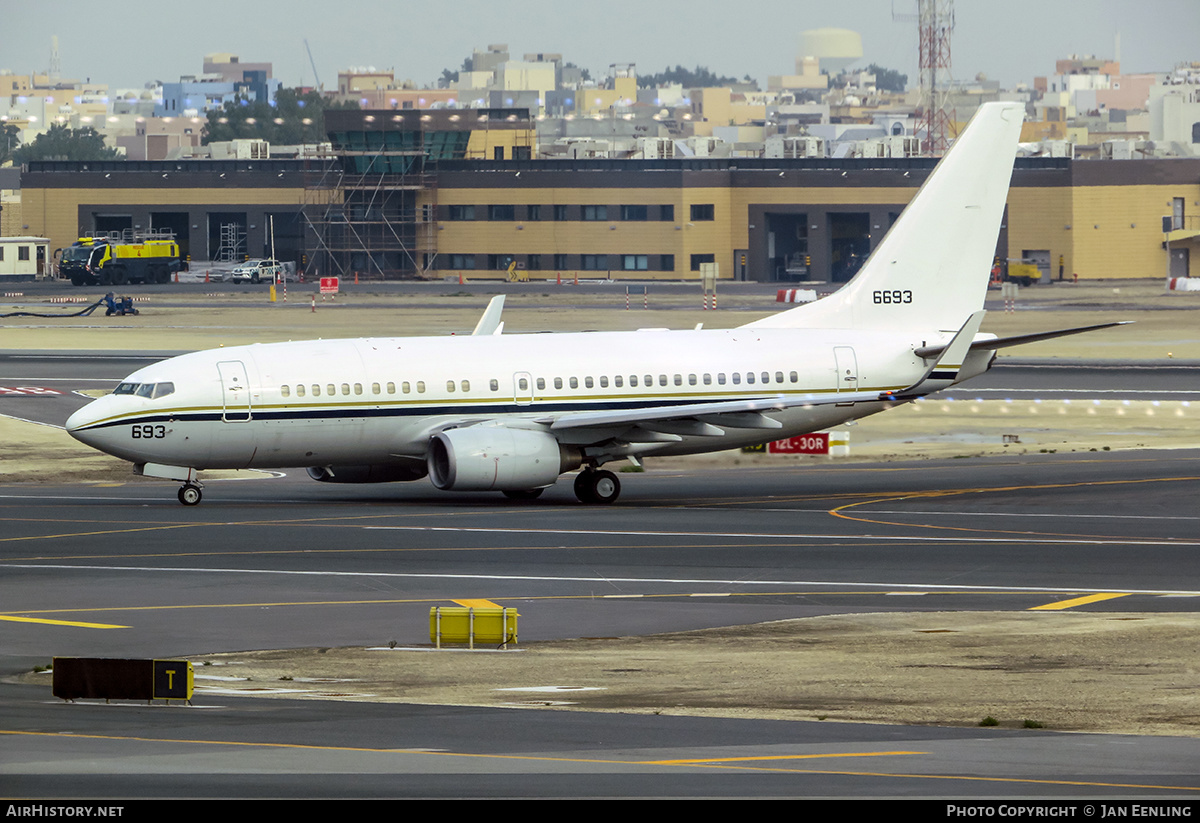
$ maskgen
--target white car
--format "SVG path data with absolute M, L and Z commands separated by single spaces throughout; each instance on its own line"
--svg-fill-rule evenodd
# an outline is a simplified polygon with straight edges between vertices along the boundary
M 279 262 L 274 260 L 264 259 L 262 260 L 249 260 L 237 266 L 230 275 L 230 282 L 235 284 L 248 282 L 255 284 L 265 281 L 274 283 L 278 281 L 284 269 Z

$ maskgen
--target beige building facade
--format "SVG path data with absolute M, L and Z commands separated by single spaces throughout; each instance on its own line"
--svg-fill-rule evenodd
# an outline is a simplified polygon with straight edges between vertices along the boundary
M 273 221 L 279 258 L 305 264 L 320 259 L 321 273 L 361 273 L 379 277 L 505 278 L 511 266 L 533 278 L 685 279 L 698 277 L 702 264 L 717 263 L 721 279 L 830 283 L 845 282 L 874 249 L 934 165 L 926 158 L 785 159 L 691 158 L 656 160 L 531 160 L 532 123 L 521 110 L 330 113 L 327 119 L 335 160 L 33 163 L 22 177 L 21 232 L 50 238 L 60 248 L 86 232 L 169 227 L 194 260 L 213 256 L 221 246 L 220 231 L 241 232 L 239 254 L 262 257 Z M 1045 279 L 1149 278 L 1200 274 L 1200 159 L 1094 160 L 1018 157 L 996 254 L 1000 260 L 1033 263 Z

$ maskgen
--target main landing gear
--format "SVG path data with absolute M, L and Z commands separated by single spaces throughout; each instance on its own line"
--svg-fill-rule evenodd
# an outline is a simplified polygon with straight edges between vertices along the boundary
M 587 468 L 578 474 L 574 483 L 574 491 L 578 499 L 585 504 L 597 504 L 604 505 L 613 504 L 620 494 L 620 483 L 616 475 L 609 471 Z
M 194 506 L 200 503 L 202 498 L 202 491 L 200 485 L 189 482 L 184 484 L 178 491 L 178 498 L 180 503 L 186 506 Z

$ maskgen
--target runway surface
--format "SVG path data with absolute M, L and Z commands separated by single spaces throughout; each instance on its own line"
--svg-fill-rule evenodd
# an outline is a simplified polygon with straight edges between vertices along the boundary
M 333 488 L 295 478 L 210 483 L 201 507 L 180 508 L 169 484 L 133 483 L 112 487 L 10 486 L 0 490 L 6 675 L 60 655 L 166 657 L 224 650 L 427 642 L 428 608 L 472 597 L 521 607 L 523 640 L 640 634 L 842 612 L 979 609 L 1021 610 L 1098 593 L 1113 596 L 1077 608 L 1099 611 L 1194 610 L 1200 557 L 1190 502 L 1200 477 L 1200 453 L 1063 458 L 1055 455 L 961 463 L 628 475 L 621 503 L 611 510 L 580 506 L 562 482 L 535 504 L 515 505 L 490 495 L 443 495 L 424 485 Z M 1200 740 L 978 730 L 298 702 L 199 694 L 195 708 L 59 705 L 44 687 L 4 685 L 3 778 L 11 794 L 36 796 L 343 795 L 963 796 L 1164 795 L 1199 791 Z
M 0 675 L 11 677 L 55 656 L 168 657 L 250 649 L 426 643 L 429 607 L 474 598 L 520 607 L 522 640 L 638 635 L 845 612 L 1019 610 L 1102 595 L 1071 608 L 1099 612 L 1195 611 L 1200 590 L 1200 546 L 1194 502 L 1200 475 L 1200 452 L 1167 451 L 776 469 L 711 469 L 621 475 L 625 491 L 612 509 L 581 506 L 564 480 L 533 504 L 515 504 L 497 495 L 441 493 L 424 482 L 355 487 L 316 484 L 299 472 L 253 480 L 210 480 L 199 508 L 179 507 L 171 482 L 79 485 L 0 485 Z M 1200 740 L 980 729 L 251 699 L 225 695 L 208 680 L 192 707 L 60 703 L 44 685 L 0 683 L 0 793 L 7 797 L 802 796 L 873 797 L 1195 797 L 1200 790 Z M 88 358 L 0 358 L 0 385 L 60 391 L 0 396 L 0 413 L 59 423 L 84 400 L 74 389 L 107 386 L 141 364 L 114 352 Z M 1144 385 L 1146 392 L 1174 391 L 1176 374 Z M 1020 388 L 1041 373 L 1012 374 L 1003 388 Z

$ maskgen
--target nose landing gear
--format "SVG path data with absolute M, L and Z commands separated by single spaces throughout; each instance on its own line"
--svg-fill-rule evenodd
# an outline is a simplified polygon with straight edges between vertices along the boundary
M 180 503 L 186 506 L 194 506 L 200 503 L 202 498 L 202 493 L 201 486 L 195 483 L 187 482 L 178 490 L 178 498 Z

